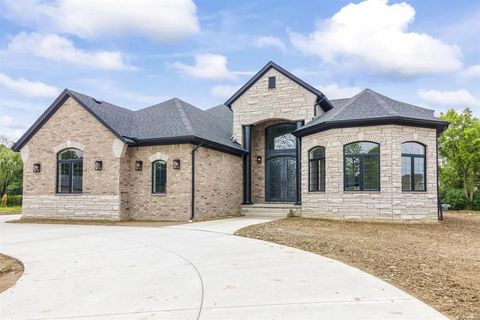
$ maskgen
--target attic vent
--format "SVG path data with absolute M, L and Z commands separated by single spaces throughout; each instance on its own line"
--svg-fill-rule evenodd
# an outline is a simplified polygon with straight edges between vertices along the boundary
M 98 104 L 101 104 L 102 102 L 94 98 L 93 97 L 94 102 Z
M 274 76 L 268 78 L 268 89 L 274 89 L 276 86 L 276 77 Z

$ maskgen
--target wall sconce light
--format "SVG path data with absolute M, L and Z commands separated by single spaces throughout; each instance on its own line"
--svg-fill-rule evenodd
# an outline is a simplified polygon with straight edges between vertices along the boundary
M 34 163 L 33 166 L 33 172 L 37 173 L 40 172 L 41 172 L 41 164 L 39 163 Z
M 135 170 L 137 171 L 141 171 L 143 168 L 143 161 L 139 161 L 141 160 L 135 162 Z
M 256 162 L 260 164 L 262 161 L 262 157 L 261 156 L 257 156 L 256 158 Z
M 101 160 L 97 160 L 95 161 L 95 165 L 94 169 L 97 171 L 101 171 L 103 168 L 103 162 Z
M 180 169 L 180 159 L 174 159 L 173 162 L 173 169 Z

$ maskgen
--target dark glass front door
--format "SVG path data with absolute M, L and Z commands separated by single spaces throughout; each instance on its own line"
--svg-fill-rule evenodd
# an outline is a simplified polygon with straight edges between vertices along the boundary
M 266 200 L 274 202 L 293 202 L 296 198 L 296 157 L 281 156 L 267 160 L 266 167 L 267 180 L 266 187 Z
M 296 124 L 287 123 L 271 126 L 266 129 L 266 144 L 265 191 L 265 200 L 268 202 L 294 202 L 296 198 L 296 138 L 291 134 L 296 128 Z

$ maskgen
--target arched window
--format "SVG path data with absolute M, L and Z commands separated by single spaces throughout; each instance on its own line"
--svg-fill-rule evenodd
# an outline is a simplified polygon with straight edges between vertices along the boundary
M 376 191 L 380 190 L 380 146 L 378 143 L 370 142 L 354 142 L 344 146 L 344 189 L 348 191 Z
M 426 191 L 426 165 L 425 146 L 419 143 L 415 142 L 406 142 L 402 144 L 402 191 Z
M 312 148 L 309 152 L 309 191 L 325 191 L 325 147 L 321 146 Z
M 166 193 L 167 168 L 167 164 L 165 161 L 161 160 L 157 160 L 152 163 L 152 193 Z
M 82 193 L 83 165 L 83 152 L 80 150 L 71 148 L 69 149 L 65 149 L 59 152 L 57 156 L 57 193 Z
M 290 133 L 296 130 L 296 124 L 288 123 L 284 123 L 271 126 L 266 129 L 266 150 L 292 150 L 296 149 L 296 137 Z

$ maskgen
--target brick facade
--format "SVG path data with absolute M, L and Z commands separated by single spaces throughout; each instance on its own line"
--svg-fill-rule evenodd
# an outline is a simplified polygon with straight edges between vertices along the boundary
M 352 128 L 334 129 L 302 137 L 302 215 L 308 217 L 320 217 L 342 219 L 398 221 L 421 220 L 434 222 L 437 218 L 436 141 L 436 130 L 423 128 L 392 125 Z M 344 191 L 343 178 L 343 146 L 354 141 L 372 141 L 380 144 L 380 191 Z M 426 146 L 426 192 L 403 192 L 401 184 L 401 144 L 408 141 L 416 141 L 422 143 Z M 315 146 L 324 146 L 326 150 L 326 192 L 308 192 L 308 151 Z
M 58 110 L 38 131 L 21 150 L 24 166 L 24 192 L 22 217 L 70 219 L 86 219 L 119 220 L 131 219 L 142 220 L 189 220 L 191 211 L 191 144 L 164 145 L 143 147 L 127 147 L 94 117 L 70 97 Z M 196 219 L 203 219 L 225 215 L 238 214 L 242 195 L 242 183 L 241 178 L 242 162 L 240 157 L 201 147 L 197 150 L 196 175 Z M 81 194 L 56 194 L 56 161 L 58 152 L 71 146 L 83 151 L 83 190 Z M 167 190 L 165 194 L 152 194 L 151 172 L 151 162 L 159 159 L 167 161 Z M 95 160 L 103 160 L 103 169 L 99 171 L 94 170 Z M 137 172 L 134 167 L 137 160 L 143 161 L 143 170 Z M 33 173 L 33 163 L 41 163 L 41 172 Z M 173 159 L 179 159 L 181 164 L 180 169 L 173 169 Z
M 87 111 L 72 99 L 70 97 L 64 104 L 37 132 L 22 149 L 21 153 L 24 164 L 24 179 L 22 216 L 28 217 L 70 218 L 79 219 L 99 219 L 120 220 L 120 196 L 119 192 L 120 158 L 116 157 L 115 148 L 120 140 Z M 68 147 L 75 147 L 83 150 L 83 193 L 78 195 L 64 194 L 56 194 L 56 170 L 57 152 Z M 94 170 L 95 160 L 103 160 L 103 171 Z M 41 163 L 41 172 L 33 173 L 33 163 Z

